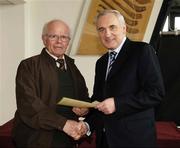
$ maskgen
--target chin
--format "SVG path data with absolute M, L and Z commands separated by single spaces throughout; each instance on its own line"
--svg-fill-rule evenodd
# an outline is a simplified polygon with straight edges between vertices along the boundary
M 118 47 L 118 46 L 113 44 L 109 44 L 105 46 L 106 48 L 110 49 L 114 49 Z

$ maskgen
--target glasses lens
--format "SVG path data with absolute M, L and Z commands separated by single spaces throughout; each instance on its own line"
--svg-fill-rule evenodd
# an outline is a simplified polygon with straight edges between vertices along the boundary
M 47 35 L 50 40 L 55 41 L 59 40 L 59 39 L 64 42 L 66 42 L 70 40 L 70 37 L 64 35 L 60 36 L 56 35 Z

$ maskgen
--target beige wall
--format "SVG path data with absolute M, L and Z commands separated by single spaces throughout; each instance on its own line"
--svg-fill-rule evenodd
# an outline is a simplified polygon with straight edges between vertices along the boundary
M 0 19 L 1 17 L 0 24 L 0 75 L 0 125 L 12 118 L 13 115 L 16 107 L 15 100 L 15 92 L 14 94 L 15 86 L 15 76 L 17 65 L 19 62 L 24 56 L 24 6 L 22 5 L 9 5 L 11 6 L 6 6 L 0 7 Z

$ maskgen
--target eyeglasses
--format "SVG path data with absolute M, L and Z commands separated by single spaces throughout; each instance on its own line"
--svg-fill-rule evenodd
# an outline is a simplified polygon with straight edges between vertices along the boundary
M 59 39 L 64 42 L 68 42 L 70 39 L 70 37 L 68 36 L 62 35 L 58 36 L 60 35 L 47 35 L 49 34 L 45 35 L 52 41 L 58 41 Z

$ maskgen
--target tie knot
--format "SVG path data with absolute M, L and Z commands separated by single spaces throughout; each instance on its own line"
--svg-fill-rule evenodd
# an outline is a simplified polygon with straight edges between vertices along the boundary
M 110 52 L 110 58 L 111 60 L 115 60 L 116 54 L 118 54 L 114 51 Z
M 58 59 L 55 61 L 59 63 L 59 68 L 64 71 L 65 70 L 65 66 L 64 59 Z
M 60 64 L 64 64 L 64 60 L 62 59 L 57 59 L 56 62 L 58 62 Z

